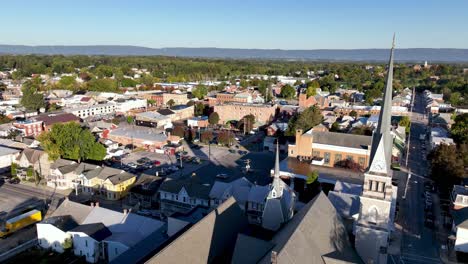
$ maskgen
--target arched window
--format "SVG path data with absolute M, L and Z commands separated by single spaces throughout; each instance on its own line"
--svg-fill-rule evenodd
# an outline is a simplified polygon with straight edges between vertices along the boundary
M 377 207 L 373 206 L 370 209 L 369 207 L 368 214 L 368 222 L 375 224 L 377 223 L 378 215 L 379 213 Z

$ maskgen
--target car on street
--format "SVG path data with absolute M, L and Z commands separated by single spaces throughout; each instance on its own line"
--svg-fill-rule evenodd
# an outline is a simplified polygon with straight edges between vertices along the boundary
M 157 160 L 156 160 L 152 163 L 157 166 L 161 165 L 161 162 Z

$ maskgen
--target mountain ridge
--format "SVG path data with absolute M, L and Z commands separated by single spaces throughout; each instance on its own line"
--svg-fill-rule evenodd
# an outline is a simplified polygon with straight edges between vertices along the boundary
M 373 61 L 388 61 L 389 49 L 324 49 L 302 50 L 270 49 L 249 49 L 227 48 L 204 47 L 196 48 L 174 47 L 164 48 L 151 48 L 139 46 L 127 45 L 42 45 L 35 46 L 21 45 L 6 45 L 0 44 L 0 54 L 26 55 L 26 54 L 49 55 L 90 55 L 129 56 L 165 56 L 210 58 L 231 59 L 257 59 L 280 60 L 323 61 L 356 61 L 360 62 Z M 435 62 L 455 62 L 457 63 L 468 62 L 468 49 L 444 48 L 406 48 L 406 49 L 395 49 L 395 60 L 405 62 L 422 62 L 426 61 Z

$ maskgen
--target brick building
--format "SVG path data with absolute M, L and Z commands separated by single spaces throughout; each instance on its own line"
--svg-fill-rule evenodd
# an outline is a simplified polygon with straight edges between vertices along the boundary
M 322 96 L 318 95 L 312 96 L 307 97 L 307 94 L 303 93 L 302 92 L 299 96 L 299 107 L 303 108 L 307 108 L 311 106 L 317 105 L 320 109 L 323 109 L 329 106 L 331 104 L 330 103 L 327 97 Z
M 320 125 L 304 133 L 302 130 L 296 130 L 296 143 L 288 145 L 288 156 L 301 158 L 307 160 L 314 160 L 315 164 L 331 167 L 336 166 L 337 163 L 346 159 L 351 160 L 359 164 L 363 169 L 368 167 L 370 153 L 371 137 L 367 136 L 341 133 L 329 132 L 327 130 L 324 126 Z
M 34 136 L 38 136 L 43 130 L 43 122 L 41 121 L 28 120 L 24 121 L 17 121 L 13 123 L 13 126 L 18 130 L 20 130 L 25 137 Z
M 214 112 L 218 113 L 220 119 L 220 123 L 225 123 L 232 120 L 239 120 L 246 116 L 250 114 L 254 115 L 256 123 L 262 124 L 266 124 L 271 122 L 275 118 L 277 109 L 277 105 L 263 104 L 249 104 L 233 103 L 229 103 L 231 104 L 217 105 L 214 106 Z
M 78 123 L 80 122 L 80 118 L 76 116 L 71 113 L 66 113 L 61 112 L 57 113 L 45 113 L 37 116 L 32 119 L 33 120 L 37 122 L 42 122 L 44 131 L 50 131 L 50 130 L 54 124 L 59 123 L 65 123 L 74 122 Z

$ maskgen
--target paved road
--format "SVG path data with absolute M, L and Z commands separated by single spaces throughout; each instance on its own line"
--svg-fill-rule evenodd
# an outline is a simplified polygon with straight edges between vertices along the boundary
M 36 208 L 40 209 L 43 208 L 44 201 L 56 198 L 62 199 L 64 195 L 45 189 L 37 188 L 20 184 L 11 184 L 3 182 L 0 182 L 0 210 L 8 213 L 3 217 L 7 219 L 15 216 L 30 208 Z M 36 229 L 35 225 L 32 225 L 16 232 L 6 238 L 1 240 L 0 245 L 0 254 L 24 242 L 36 237 Z
M 416 94 L 414 101 L 413 110 L 410 114 L 411 126 L 407 169 L 411 171 L 411 176 L 409 179 L 403 178 L 400 186 L 404 188 L 406 182 L 407 184 L 407 189 L 402 191 L 406 199 L 400 199 L 400 211 L 396 222 L 403 227 L 403 234 L 401 244 L 401 259 L 405 263 L 441 263 L 438 250 L 439 247 L 433 231 L 424 225 L 424 200 L 423 196 L 424 190 L 424 182 L 426 179 L 428 165 L 425 159 L 426 152 L 419 135 L 426 133 L 427 119 L 424 115 L 425 111 L 422 94 Z

